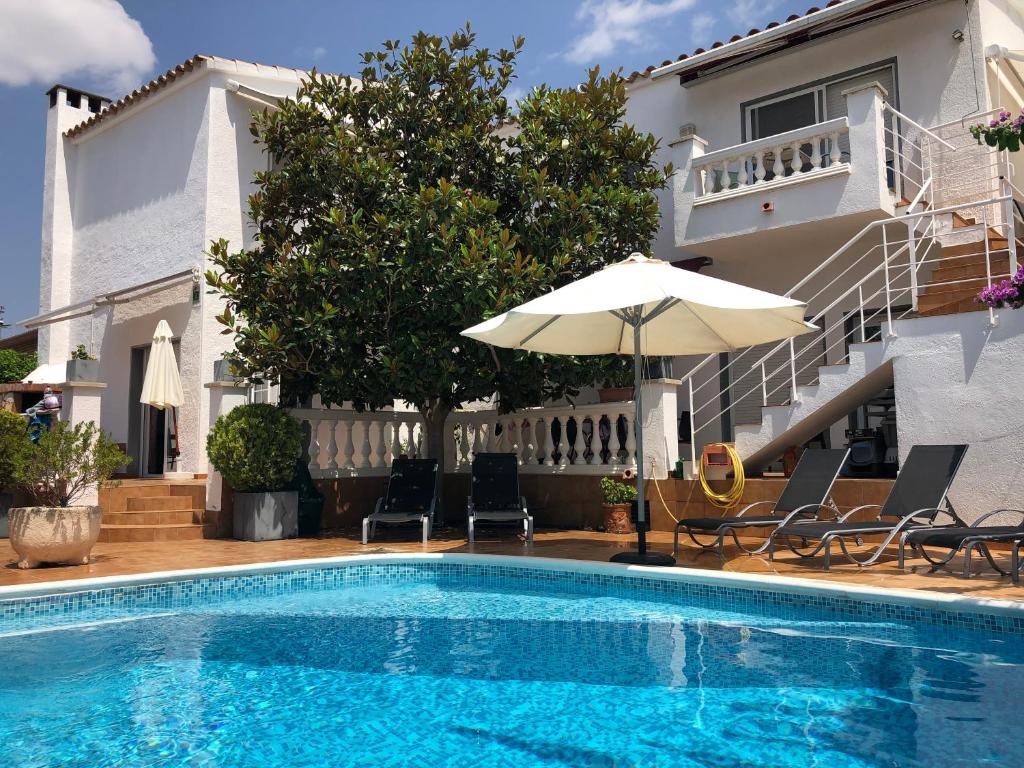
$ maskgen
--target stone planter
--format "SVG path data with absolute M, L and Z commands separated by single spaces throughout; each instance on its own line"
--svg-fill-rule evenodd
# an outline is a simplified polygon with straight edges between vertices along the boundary
M 627 387 L 603 388 L 598 389 L 599 403 L 624 402 L 633 400 L 634 390 L 633 386 Z
M 7 538 L 9 535 L 9 511 L 13 503 L 13 494 L 0 493 L 0 538 Z
M 71 359 L 66 362 L 66 371 L 65 373 L 66 381 L 71 382 L 77 381 L 84 382 L 98 382 L 99 368 L 99 360 L 93 360 Z
M 44 563 L 88 564 L 89 555 L 100 534 L 102 513 L 100 506 L 75 506 L 71 507 L 13 507 L 9 513 L 10 543 L 20 559 L 17 564 L 19 568 L 32 568 Z
M 612 504 L 604 503 L 602 506 L 604 514 L 603 524 L 604 528 L 607 533 L 623 534 L 629 534 L 633 532 L 633 528 L 630 518 L 631 505 L 628 503 Z
M 294 491 L 280 491 L 276 492 L 244 493 L 233 493 L 233 537 L 240 540 L 251 541 L 262 541 L 295 538 L 298 534 L 298 493 Z

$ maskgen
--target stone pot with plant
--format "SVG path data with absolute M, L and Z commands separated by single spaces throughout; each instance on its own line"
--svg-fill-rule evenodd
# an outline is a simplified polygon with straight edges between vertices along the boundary
M 629 401 L 633 399 L 634 372 L 632 358 L 616 356 L 607 356 L 600 364 L 600 385 L 597 389 L 598 398 L 601 403 Z
M 602 506 L 604 514 L 604 528 L 607 533 L 628 534 L 633 532 L 631 521 L 631 507 L 637 496 L 637 488 L 622 481 L 611 477 L 602 477 L 600 483 L 604 502 Z
M 67 362 L 65 372 L 66 380 L 70 382 L 98 382 L 98 360 L 88 352 L 84 344 L 79 344 Z
M 9 512 L 14 500 L 13 494 L 9 492 L 17 483 L 28 452 L 33 447 L 26 430 L 26 420 L 21 414 L 0 410 L 0 538 L 7 538 L 9 534 Z
M 10 544 L 19 557 L 18 568 L 31 568 L 43 563 L 87 564 L 89 555 L 99 536 L 102 512 L 98 505 L 80 505 L 75 503 L 129 463 L 130 459 L 93 421 L 72 425 L 58 421 L 26 452 L 17 472 L 18 481 L 32 496 L 36 506 L 10 509 Z
M 287 489 L 294 478 L 296 460 L 301 452 L 301 425 L 284 410 L 269 404 L 245 404 L 218 418 L 207 439 L 207 451 L 210 461 L 233 491 L 233 536 L 237 539 L 251 541 L 275 540 L 296 537 L 298 533 L 298 492 Z

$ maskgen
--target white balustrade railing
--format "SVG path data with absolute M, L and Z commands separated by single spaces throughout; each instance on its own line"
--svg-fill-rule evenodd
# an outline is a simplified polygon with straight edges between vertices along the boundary
M 697 201 L 731 195 L 752 188 L 778 184 L 795 177 L 808 178 L 849 164 L 849 149 L 844 150 L 842 138 L 848 134 L 849 128 L 847 117 L 835 119 L 711 152 L 693 160 Z
M 482 452 L 514 452 L 524 473 L 615 474 L 636 465 L 636 446 L 633 402 L 620 402 L 576 407 L 565 406 L 527 409 L 506 415 L 493 411 L 457 411 L 450 416 L 445 426 L 446 472 L 468 472 L 475 454 Z M 360 412 L 338 409 L 292 409 L 291 414 L 301 422 L 306 433 L 303 456 L 314 478 L 330 478 L 387 475 L 393 458 L 402 455 L 412 458 L 424 456 L 425 440 L 422 417 L 416 412 Z
M 526 409 L 502 415 L 495 411 L 458 411 L 449 417 L 446 433 L 450 438 L 446 449 L 447 463 L 446 472 L 468 472 L 477 452 L 511 452 L 517 455 L 523 473 L 613 474 L 636 464 L 636 445 L 634 423 L 634 405 L 632 401 L 571 407 L 565 406 Z
M 384 475 L 388 474 L 392 459 L 397 456 L 417 457 L 422 455 L 424 444 L 423 421 L 419 413 L 398 411 L 359 412 L 339 409 L 292 409 L 291 414 L 302 423 L 307 435 L 303 455 L 314 478 Z

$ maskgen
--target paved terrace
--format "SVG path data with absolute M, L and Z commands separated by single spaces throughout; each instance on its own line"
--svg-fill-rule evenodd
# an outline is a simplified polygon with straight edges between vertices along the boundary
M 437 552 L 516 555 L 598 561 L 607 561 L 612 554 L 635 545 L 635 537 L 574 530 L 537 532 L 532 548 L 527 546 L 510 531 L 490 535 L 485 529 L 474 546 L 470 546 L 457 528 L 441 532 L 425 546 L 409 539 L 416 533 L 393 529 L 364 547 L 355 532 L 321 538 L 254 543 L 229 540 L 205 540 L 158 543 L 99 543 L 93 551 L 93 562 L 87 566 L 54 566 L 22 571 L 14 565 L 15 555 L 7 540 L 0 540 L 0 585 L 13 585 L 104 576 L 358 554 Z M 715 554 L 699 554 L 694 546 L 683 547 L 678 560 L 679 567 L 794 576 L 831 582 L 909 589 L 928 590 L 987 598 L 1024 600 L 1024 585 L 1016 587 L 975 562 L 977 575 L 968 581 L 948 572 L 931 574 L 920 560 L 907 562 L 915 571 L 904 573 L 897 570 L 895 556 L 871 568 L 862 569 L 834 557 L 832 572 L 822 572 L 820 558 L 805 563 L 788 551 L 778 554 L 775 561 L 727 550 L 727 560 L 723 566 Z M 657 550 L 671 551 L 671 533 L 653 532 L 650 538 Z

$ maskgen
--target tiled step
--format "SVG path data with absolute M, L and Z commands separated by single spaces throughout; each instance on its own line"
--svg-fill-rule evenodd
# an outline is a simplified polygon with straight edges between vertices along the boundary
M 923 287 L 919 296 L 934 296 L 965 293 L 969 293 L 975 295 L 988 285 L 988 281 L 986 277 L 969 278 L 958 279 L 954 282 L 943 283 L 936 281 L 932 281 Z
M 188 496 L 145 496 L 128 498 L 126 511 L 152 511 L 175 510 L 187 510 L 193 508 L 192 499 Z
M 927 305 L 923 302 L 919 300 L 919 306 L 917 314 L 923 317 L 927 317 L 980 311 L 987 310 L 986 306 L 977 302 L 973 296 L 969 298 L 961 298 L 944 303 L 930 304 Z
M 975 301 L 979 289 L 969 288 L 968 289 L 956 290 L 945 292 L 921 295 L 918 300 L 918 312 L 923 315 L 937 308 L 952 304 L 963 305 L 972 304 L 977 308 L 984 308 Z
M 199 524 L 190 524 L 127 525 L 105 524 L 101 526 L 99 541 L 104 542 L 155 542 L 198 540 L 203 538 L 203 526 Z
M 203 522 L 203 511 L 195 509 L 185 510 L 167 510 L 135 511 L 108 513 L 104 513 L 102 523 L 112 525 L 142 526 L 157 525 L 177 525 L 199 524 Z
M 938 283 L 969 278 L 983 278 L 987 276 L 989 270 L 983 260 L 965 260 L 961 262 L 947 262 L 952 266 L 944 266 L 934 269 L 929 279 L 929 284 Z M 993 279 L 1001 279 L 1009 275 L 1009 260 L 1004 257 L 999 259 L 993 259 L 990 266 Z

